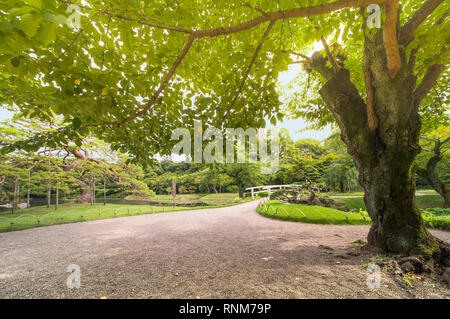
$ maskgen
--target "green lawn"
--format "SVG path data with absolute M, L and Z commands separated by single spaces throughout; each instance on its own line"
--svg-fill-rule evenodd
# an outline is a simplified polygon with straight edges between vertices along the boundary
M 333 196 L 364 196 L 364 192 L 348 192 L 344 193 L 334 192 L 326 192 L 328 193 L 323 193 L 324 195 Z M 422 190 L 418 189 L 417 191 L 416 189 L 416 193 L 439 194 L 434 190 L 430 189 Z
M 223 205 L 231 203 L 240 196 L 236 193 L 221 193 L 219 194 L 177 194 L 176 199 L 176 204 L 196 204 L 200 205 L 204 204 L 211 205 Z M 165 195 L 157 195 L 144 199 L 157 204 L 155 203 L 160 203 L 164 204 L 173 203 L 173 198 L 171 194 Z M 140 199 L 131 196 L 126 198 L 132 200 L 135 199 Z
M 363 198 L 335 198 L 335 200 L 341 200 L 345 202 L 350 209 L 355 209 L 360 210 L 358 209 L 366 210 L 365 204 Z
M 364 212 L 360 213 L 344 212 L 330 208 L 318 206 L 312 206 L 304 204 L 285 204 L 277 200 L 272 200 L 263 205 L 258 206 L 257 212 L 266 217 L 287 220 L 319 224 L 331 224 L 362 225 L 371 223 L 370 217 Z
M 363 210 L 356 212 L 345 212 L 329 208 L 318 206 L 314 206 L 303 204 L 287 204 L 277 200 L 272 200 L 257 206 L 257 212 L 266 217 L 285 220 L 308 223 L 323 224 L 348 225 L 358 225 L 371 224 L 371 220 L 367 213 Z M 444 212 L 435 212 L 431 210 L 422 212 L 422 217 L 426 226 L 432 228 L 450 229 L 450 213 Z M 360 198 L 354 198 L 350 200 L 363 200 Z
M 176 202 L 177 204 L 188 203 L 188 204 L 201 203 L 200 198 L 206 195 L 207 194 L 177 194 L 176 198 Z M 160 203 L 164 204 L 173 203 L 173 198 L 171 194 L 167 194 L 165 195 L 155 195 L 151 197 L 144 199 L 155 203 Z M 127 197 L 127 199 L 133 200 L 134 198 L 130 196 L 131 197 Z
M 418 196 L 417 195 L 416 200 L 418 207 L 424 209 L 424 208 L 443 207 L 444 203 L 444 199 L 440 196 L 432 195 L 426 195 L 424 196 Z
M 217 205 L 230 203 L 239 197 L 238 193 L 221 193 L 219 194 L 209 194 L 205 196 L 204 195 L 201 199 L 202 202 L 211 205 Z
M 431 189 L 418 189 L 417 188 L 416 193 L 425 193 L 434 194 L 438 194 L 435 190 Z
M 221 193 L 217 194 L 213 193 L 214 194 L 185 194 L 177 195 L 176 199 L 176 203 L 182 204 L 183 203 L 194 203 L 212 205 L 225 205 L 233 203 L 239 197 L 238 193 Z M 172 200 L 172 195 L 156 195 L 149 199 L 153 202 L 166 203 L 172 203 L 173 199 Z
M 431 195 L 426 195 L 422 196 L 417 196 L 416 199 L 417 204 L 419 208 L 423 209 L 427 208 L 442 207 L 444 203 L 444 202 L 441 196 Z M 366 209 L 363 198 L 336 198 L 337 200 L 341 200 L 345 202 L 350 209 L 358 209 L 366 210 Z
M 345 193 L 333 192 L 327 192 L 325 193 L 321 193 L 321 195 L 336 196 L 364 196 L 364 192 L 349 192 Z
M 249 201 L 252 199 L 248 198 L 239 201 L 237 193 L 223 193 L 221 194 L 189 194 L 177 195 L 176 200 L 178 204 L 188 203 L 193 206 L 177 206 L 174 208 L 170 206 L 137 205 L 129 204 L 108 204 L 104 207 L 101 203 L 94 205 L 69 203 L 60 205 L 59 209 L 55 211 L 53 205 L 49 210 L 44 206 L 40 206 L 19 210 L 16 214 L 12 215 L 9 211 L 4 211 L 0 213 L 0 232 L 10 231 L 50 225 L 120 217 L 165 212 L 188 210 L 211 208 L 229 206 Z M 130 197 L 126 198 L 131 202 L 134 200 L 148 200 L 155 203 L 167 204 L 173 202 L 171 195 L 157 195 L 149 199 L 138 198 Z
M 44 206 L 40 206 L 19 210 L 17 214 L 3 213 L 0 216 L 0 232 L 10 231 L 50 225 L 78 222 L 128 216 L 130 216 L 166 212 L 199 209 L 210 208 L 215 206 L 183 207 L 168 207 L 140 205 L 128 205 L 108 204 L 105 206 L 98 204 L 94 206 L 87 204 L 69 204 L 62 204 L 56 212 L 53 207 L 48 209 Z

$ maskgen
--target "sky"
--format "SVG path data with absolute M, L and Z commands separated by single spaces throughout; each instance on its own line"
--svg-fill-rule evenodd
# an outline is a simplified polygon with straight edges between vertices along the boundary
M 1 121 L 11 118 L 13 115 L 14 114 L 2 108 L 0 108 L 0 121 Z
M 311 125 L 300 118 L 301 119 L 290 120 L 286 119 L 282 122 L 278 122 L 276 126 L 278 129 L 285 128 L 289 131 L 291 138 L 295 141 L 299 139 L 308 138 L 323 140 L 331 135 L 332 131 L 330 125 L 320 130 L 312 130 L 306 129 Z M 292 89 L 287 89 L 288 85 L 296 78 L 307 75 L 300 64 L 290 64 L 288 71 L 283 72 L 279 75 L 278 82 L 278 87 L 283 90 L 284 94 L 289 95 L 298 90 L 299 88 L 294 85 Z M 307 56 L 311 56 L 313 52 L 323 50 L 322 42 L 318 41 L 311 46 L 306 54 Z M 282 92 L 280 90 L 280 100 L 284 103 L 285 98 Z M 272 127 L 269 122 L 267 128 Z
M 276 124 L 277 129 L 286 128 L 289 132 L 291 137 L 294 141 L 305 138 L 310 138 L 319 140 L 323 140 L 332 133 L 332 129 L 328 126 L 321 130 L 312 130 L 306 129 L 311 125 L 300 118 L 292 120 L 286 119 Z M 300 76 L 306 76 L 305 72 L 300 64 L 291 64 L 287 72 L 282 72 L 279 76 L 278 81 L 278 85 L 280 92 L 280 99 L 283 103 L 286 99 L 283 93 L 289 95 L 298 90 L 299 88 L 294 85 L 292 89 L 287 89 L 288 85 L 296 78 Z M 315 44 L 311 50 L 311 54 L 314 51 L 323 49 L 322 44 Z M 267 129 L 273 126 L 268 123 Z M 281 92 L 282 88 L 283 92 Z

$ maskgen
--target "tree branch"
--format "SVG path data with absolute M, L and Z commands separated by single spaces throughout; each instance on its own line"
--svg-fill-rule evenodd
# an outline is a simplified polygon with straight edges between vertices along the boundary
M 272 12 L 267 13 L 251 20 L 232 26 L 208 29 L 204 30 L 195 31 L 196 37 L 213 37 L 235 33 L 252 28 L 265 22 L 284 19 L 306 17 L 323 14 L 349 7 L 357 7 L 367 5 L 374 3 L 382 3 L 389 0 L 340 0 L 335 2 L 314 6 L 297 8 Z
M 266 39 L 271 29 L 275 22 L 276 21 L 271 21 L 267 28 L 254 53 L 251 60 L 246 72 L 242 80 L 241 84 L 232 101 L 232 102 L 225 113 L 220 123 L 220 127 L 222 125 L 228 115 L 230 111 L 233 107 L 236 101 L 241 94 L 245 83 L 248 77 L 252 67 L 261 48 L 265 39 Z
M 341 68 L 336 61 L 330 49 L 326 40 L 322 34 L 321 39 L 320 39 L 325 51 L 329 61 L 334 71 L 334 72 L 338 72 Z M 320 30 L 319 29 L 318 27 L 313 25 L 313 26 L 316 30 Z M 308 19 L 311 23 L 312 25 L 312 21 L 311 18 L 308 17 Z
M 330 61 L 332 67 L 334 71 L 334 72 L 338 72 L 341 68 L 338 64 L 333 55 L 324 37 L 325 36 L 321 36 L 321 42 L 324 48 L 329 61 Z
M 252 7 L 250 3 L 248 2 L 247 2 L 242 5 L 249 8 L 250 8 L 259 12 L 264 15 L 265 14 L 267 13 L 265 12 L 259 8 L 255 6 L 256 7 Z
M 159 25 L 123 16 L 100 10 L 96 12 L 105 15 L 139 23 L 153 27 L 173 31 L 188 33 L 190 36 L 188 41 L 170 70 L 157 90 L 142 110 L 134 115 L 127 118 L 121 122 L 123 124 L 130 121 L 138 116 L 142 115 L 149 110 L 174 74 L 177 68 L 195 40 L 206 37 L 213 37 L 232 34 L 255 27 L 265 22 L 270 22 L 272 24 L 277 21 L 292 18 L 308 17 L 327 13 L 349 7 L 358 7 L 376 3 L 386 3 L 386 24 L 384 29 L 385 47 L 388 58 L 388 65 L 392 79 L 396 76 L 401 66 L 401 62 L 398 50 L 396 31 L 397 20 L 398 0 L 339 0 L 334 2 L 308 7 L 303 7 L 266 13 L 251 20 L 231 26 L 200 30 L 193 31 L 172 26 Z M 65 0 L 59 0 L 61 3 L 72 4 L 72 2 Z M 92 8 L 81 6 L 79 7 L 91 10 Z
M 51 66 L 53 67 L 61 58 L 73 45 L 78 38 L 84 30 L 85 29 L 81 28 L 72 40 L 70 44 L 65 47 L 63 52 L 55 59 L 51 62 Z
M 303 58 L 308 61 L 311 61 L 311 58 L 303 54 L 297 52 L 291 51 L 286 51 L 284 50 L 280 52 L 287 53 L 299 56 Z
M 96 10 L 97 13 L 107 16 L 120 19 L 126 21 L 136 22 L 136 23 L 149 26 L 152 27 L 170 31 L 175 31 L 185 33 L 192 33 L 192 31 L 174 26 L 157 24 L 142 20 L 129 17 L 119 14 L 115 14 L 108 11 L 102 10 Z M 80 8 L 87 10 L 93 10 L 93 8 L 75 3 L 65 0 L 57 0 L 62 3 L 71 5 L 75 5 L 79 7 Z M 150 19 L 156 20 L 157 19 L 147 17 Z
M 418 106 L 422 100 L 429 92 L 436 83 L 441 73 L 445 70 L 445 66 L 441 64 L 435 64 L 431 66 L 430 66 L 421 82 L 416 89 L 415 88 L 414 95 L 415 102 Z
M 288 64 L 306 64 L 310 63 L 310 61 L 306 61 L 300 60 L 302 61 L 294 61 Z
M 311 69 L 316 71 L 323 76 L 326 80 L 330 80 L 334 75 L 334 70 L 327 66 L 326 63 L 327 59 L 325 57 L 324 58 L 320 52 L 316 51 L 317 52 L 314 52 L 311 58 L 311 62 L 309 66 L 311 67 Z
M 397 21 L 399 4 L 398 0 L 387 0 L 385 3 L 386 18 L 383 29 L 383 39 L 387 57 L 387 62 L 391 79 L 394 79 L 400 70 L 402 64 L 400 55 L 398 47 L 397 34 Z
M 194 42 L 195 37 L 191 34 L 185 45 L 178 56 L 176 60 L 160 85 L 156 91 L 150 99 L 142 110 L 127 118 L 122 120 L 120 124 L 124 124 L 132 120 L 141 115 L 145 114 L 156 101 L 161 93 L 165 88 L 177 69 L 181 62 L 184 58 Z
M 368 60 L 366 55 L 364 53 L 364 74 L 366 90 L 366 96 L 367 116 L 367 120 L 369 131 L 374 134 L 379 125 L 379 119 L 376 113 L 375 108 L 375 90 L 373 84 L 373 76 L 368 64 Z
M 414 38 L 414 32 L 426 19 L 444 0 L 427 0 L 415 13 L 410 20 L 403 25 L 400 30 L 400 37 L 399 44 L 405 46 L 411 42 Z
M 344 68 L 335 73 L 332 69 L 328 68 L 332 75 L 325 84 L 318 92 L 327 106 L 332 112 L 341 131 L 341 135 L 349 147 L 348 150 L 351 155 L 359 157 L 364 156 L 359 153 L 357 145 L 361 145 L 371 140 L 370 132 L 367 128 L 367 107 L 354 84 L 350 81 L 350 72 Z M 350 138 L 353 141 L 350 143 Z

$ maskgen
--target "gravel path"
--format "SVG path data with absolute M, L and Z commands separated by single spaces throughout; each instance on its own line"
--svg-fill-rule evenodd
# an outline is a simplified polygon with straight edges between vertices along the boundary
M 414 282 L 414 288 L 408 288 L 405 283 L 383 272 L 381 288 L 369 290 L 366 285 L 367 271 L 361 266 L 371 258 L 351 243 L 359 238 L 365 240 L 368 230 L 368 226 L 342 226 L 306 224 L 273 220 L 262 217 L 255 212 L 257 201 L 232 207 L 137 216 L 37 228 L 0 234 L 0 298 L 99 298 L 103 296 L 110 298 L 350 298 L 376 297 L 380 298 L 417 297 L 450 298 L 449 290 L 441 284 L 430 279 Z M 67 274 L 66 267 L 70 264 L 78 264 L 81 269 L 81 289 L 69 289 L 66 285 Z M 432 231 L 435 235 L 450 243 L 450 231 Z

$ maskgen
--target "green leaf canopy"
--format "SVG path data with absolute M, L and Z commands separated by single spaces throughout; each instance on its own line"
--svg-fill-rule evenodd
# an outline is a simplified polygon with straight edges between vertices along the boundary
M 220 127 L 264 127 L 266 119 L 274 123 L 284 115 L 276 87 L 278 76 L 298 57 L 291 52 L 304 53 L 323 36 L 340 42 L 346 65 L 352 72 L 352 79 L 360 90 L 364 91 L 362 68 L 363 31 L 362 22 L 367 15 L 360 7 L 381 1 L 351 0 L 330 1 L 316 0 L 279 1 L 259 0 L 246 2 L 235 0 L 228 1 L 192 0 L 169 1 L 119 0 L 97 1 L 35 0 L 22 1 L 2 1 L 0 22 L 0 102 L 6 105 L 17 106 L 24 115 L 47 120 L 55 115 L 63 115 L 67 126 L 60 136 L 66 135 L 73 140 L 75 136 L 94 133 L 112 144 L 112 148 L 130 153 L 138 160 L 145 160 L 157 153 L 168 154 L 175 142 L 170 140 L 172 130 L 178 127 L 192 127 L 194 119 L 202 120 L 204 124 Z M 448 2 L 443 2 L 416 31 L 418 37 L 409 45 L 427 44 L 420 47 L 419 69 L 431 64 L 448 60 L 449 21 L 438 24 L 434 23 L 448 10 Z M 402 1 L 401 23 L 407 22 L 423 1 Z M 326 119 L 322 124 L 331 120 L 330 113 L 322 108 L 318 110 L 317 117 Z

